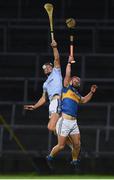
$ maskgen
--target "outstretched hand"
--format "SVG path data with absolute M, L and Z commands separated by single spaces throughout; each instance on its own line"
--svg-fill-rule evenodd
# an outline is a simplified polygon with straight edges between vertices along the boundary
M 34 110 L 34 108 L 35 110 L 34 105 L 24 105 L 24 109 L 27 110 Z
M 91 92 L 94 93 L 97 91 L 95 90 L 99 87 L 96 85 L 92 85 L 91 88 Z

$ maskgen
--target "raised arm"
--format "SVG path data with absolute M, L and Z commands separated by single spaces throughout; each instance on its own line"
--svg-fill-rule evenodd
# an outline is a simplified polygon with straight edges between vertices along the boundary
M 71 61 L 73 61 L 75 59 L 71 56 L 69 56 L 69 58 L 66 68 L 66 72 L 64 80 L 64 87 L 67 87 L 69 85 L 71 78 Z
M 81 103 L 86 103 L 90 101 L 93 95 L 96 91 L 97 87 L 97 85 L 92 85 L 91 88 L 90 92 L 85 96 L 81 98 Z
M 60 68 L 61 67 L 60 64 L 60 58 L 59 53 L 57 48 L 57 44 L 55 40 L 53 40 L 51 44 L 53 50 L 54 58 L 54 67 L 56 68 Z
M 44 91 L 41 97 L 36 104 L 32 105 L 24 105 L 24 109 L 27 110 L 34 110 L 38 108 L 46 103 L 46 93 Z

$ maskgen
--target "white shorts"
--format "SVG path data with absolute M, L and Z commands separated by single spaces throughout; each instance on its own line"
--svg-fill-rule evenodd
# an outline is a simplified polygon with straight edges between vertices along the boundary
M 60 114 L 61 112 L 61 100 L 59 99 L 55 99 L 51 100 L 49 107 L 49 116 L 50 118 L 52 113 L 56 113 Z
M 56 131 L 57 135 L 64 136 L 65 137 L 69 135 L 78 134 L 80 133 L 77 123 L 77 120 L 73 120 L 63 119 L 61 116 L 57 122 L 56 127 Z

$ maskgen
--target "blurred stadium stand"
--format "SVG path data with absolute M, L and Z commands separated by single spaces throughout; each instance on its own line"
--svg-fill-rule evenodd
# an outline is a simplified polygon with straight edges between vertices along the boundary
M 16 171 L 16 166 L 19 171 L 31 170 L 30 164 L 24 161 L 30 156 L 45 157 L 56 142 L 56 137 L 51 134 L 47 129 L 48 117 L 48 103 L 37 111 L 31 112 L 26 112 L 22 109 L 24 104 L 35 103 L 42 94 L 42 85 L 45 79 L 41 67 L 43 63 L 50 59 L 53 61 L 53 56 L 50 44 L 50 35 L 48 18 L 43 6 L 47 1 L 35 0 L 34 1 L 28 0 L 1 0 L 0 3 L 0 114 L 11 129 L 19 139 L 21 143 L 25 146 L 26 154 L 22 152 L 12 136 L 0 121 L 0 172 Z M 97 92 L 90 103 L 79 106 L 79 114 L 78 121 L 81 133 L 82 149 L 82 172 L 86 172 L 91 170 L 91 172 L 99 172 L 98 168 L 98 163 L 103 162 L 102 158 L 114 158 L 114 92 L 113 94 L 114 88 L 114 2 L 111 0 L 102 0 L 98 1 L 94 0 L 79 1 L 67 0 L 62 0 L 60 1 L 48 1 L 54 5 L 54 26 L 55 38 L 58 42 L 58 46 L 61 58 L 62 72 L 64 77 L 65 71 L 65 65 L 66 65 L 69 53 L 69 33 L 65 24 L 65 19 L 69 17 L 73 17 L 76 19 L 77 25 L 75 32 L 75 55 L 76 63 L 73 67 L 72 74 L 78 74 L 81 78 L 81 87 L 80 91 L 82 95 L 86 94 L 89 90 L 91 84 L 97 84 L 98 88 Z M 70 152 L 68 148 L 59 155 L 66 155 L 70 158 Z M 105 172 L 106 167 L 104 162 L 104 166 L 99 168 L 101 168 L 101 172 Z M 88 164 L 88 168 L 84 168 L 86 160 Z M 96 160 L 93 168 L 93 159 L 97 159 Z M 22 163 L 26 163 L 25 164 L 22 169 Z M 109 173 L 112 172 L 110 167 Z

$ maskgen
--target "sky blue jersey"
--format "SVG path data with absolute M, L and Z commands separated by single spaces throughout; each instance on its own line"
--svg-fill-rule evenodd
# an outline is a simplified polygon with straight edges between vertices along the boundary
M 44 82 L 43 87 L 43 91 L 46 92 L 47 92 L 49 100 L 51 100 L 54 95 L 57 94 L 61 95 L 62 89 L 62 77 L 61 70 L 60 68 L 56 68 L 54 67 L 51 73 L 48 77 L 46 81 Z

